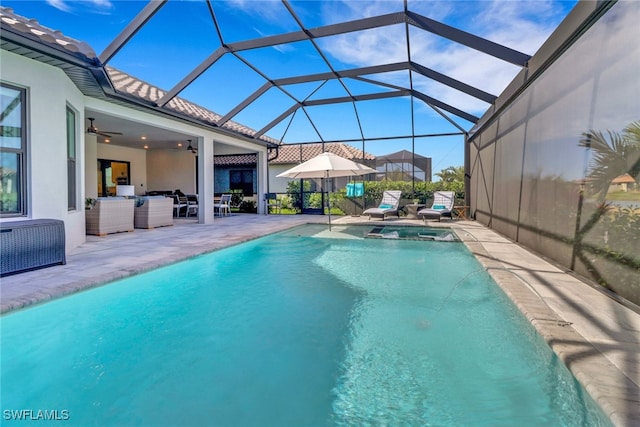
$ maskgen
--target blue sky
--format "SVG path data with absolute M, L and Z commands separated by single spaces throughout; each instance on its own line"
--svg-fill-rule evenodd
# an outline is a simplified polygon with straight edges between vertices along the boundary
M 205 1 L 170 0 L 108 64 L 168 91 L 222 44 Z M 531 55 L 535 52 L 577 2 L 546 0 L 420 1 L 408 0 L 409 10 Z M 310 42 L 299 42 L 240 53 L 241 58 L 225 55 L 179 95 L 223 115 L 261 86 L 266 78 L 274 79 L 329 71 L 328 67 Z M 302 111 L 286 119 L 267 133 L 270 137 L 289 142 L 361 138 L 359 122 L 366 138 L 386 138 L 411 134 L 411 98 L 393 98 L 384 100 L 350 103 L 308 108 L 306 112 L 313 120 L 314 127 Z M 22 1 L 2 0 L 2 6 L 13 8 L 15 13 L 38 20 L 40 24 L 87 43 L 99 55 L 145 5 L 146 1 L 94 0 L 72 1 L 68 0 Z M 517 67 L 410 26 L 411 60 L 497 96 L 519 71 Z M 336 71 L 407 60 L 406 35 L 404 24 L 318 39 L 318 45 Z M 225 44 L 299 30 L 299 25 L 280 1 L 260 0 L 216 1 L 212 4 Z M 308 1 L 290 1 L 291 6 L 302 23 L 310 28 L 404 10 L 403 2 L 394 0 Z M 285 92 L 272 89 L 233 119 L 255 129 L 260 129 L 293 104 L 291 96 L 301 99 L 318 99 L 346 96 L 345 88 L 336 80 L 288 86 Z M 415 147 L 416 153 L 433 158 L 434 174 L 445 167 L 463 165 L 462 137 L 427 138 L 390 140 L 365 142 L 365 151 L 380 155 Z M 411 82 L 417 90 L 477 116 L 482 116 L 488 104 L 413 73 Z M 458 129 L 421 101 L 413 100 L 415 134 L 457 133 Z M 350 79 L 344 82 L 351 95 L 388 91 L 384 87 Z M 410 85 L 408 71 L 372 76 L 386 83 L 406 87 Z M 451 115 L 462 128 L 469 129 L 473 124 Z M 257 67 L 264 76 L 250 68 L 247 63 Z M 350 144 L 362 149 L 362 143 L 358 141 Z

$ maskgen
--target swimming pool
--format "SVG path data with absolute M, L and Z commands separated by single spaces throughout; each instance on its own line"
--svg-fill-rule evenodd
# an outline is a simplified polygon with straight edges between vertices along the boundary
M 199 257 L 88 291 L 1 317 L 1 398 L 4 421 L 8 411 L 43 411 L 69 418 L 63 425 L 211 425 L 234 426 L 379 425 L 608 425 L 607 419 L 460 242 L 367 238 L 373 227 L 345 227 L 305 226 Z

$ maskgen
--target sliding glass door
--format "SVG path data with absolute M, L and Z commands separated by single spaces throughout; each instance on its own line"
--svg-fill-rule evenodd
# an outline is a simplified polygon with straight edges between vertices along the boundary
M 130 185 L 130 162 L 124 161 L 109 160 L 103 159 L 98 159 L 97 165 L 98 181 L 98 196 L 103 197 L 116 195 L 116 185 Z

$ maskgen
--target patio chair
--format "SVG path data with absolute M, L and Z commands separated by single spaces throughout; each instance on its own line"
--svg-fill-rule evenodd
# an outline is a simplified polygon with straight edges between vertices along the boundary
M 189 194 L 187 195 L 186 195 L 188 207 L 187 208 L 186 216 L 188 217 L 192 215 L 196 215 L 197 217 L 199 204 L 198 200 L 198 196 L 194 194 Z
M 363 213 L 364 215 L 368 215 L 370 220 L 372 216 L 382 216 L 383 221 L 386 216 L 392 214 L 396 214 L 399 218 L 399 207 L 400 199 L 402 192 L 398 190 L 387 190 L 389 191 L 384 191 L 382 199 L 378 207 L 366 209 Z
M 176 217 L 180 217 L 180 212 L 184 209 L 185 213 L 185 217 L 187 212 L 188 206 L 188 202 L 186 196 L 182 196 L 176 195 L 175 194 L 170 196 L 173 200 L 173 210 L 175 211 L 174 216 Z
M 219 216 L 224 216 L 229 215 L 230 217 L 230 212 L 231 194 L 222 194 L 219 202 L 214 202 L 214 215 L 217 211 Z
M 428 219 L 438 219 L 440 222 L 442 217 L 447 217 L 451 218 L 455 199 L 455 193 L 452 191 L 436 191 L 434 194 L 434 200 L 432 206 L 429 208 L 422 209 L 417 212 L 417 216 L 425 221 Z
M 271 213 L 271 209 L 273 208 L 277 214 L 281 213 L 282 204 L 281 200 L 278 199 L 276 193 L 265 193 L 265 200 L 266 212 L 267 214 Z

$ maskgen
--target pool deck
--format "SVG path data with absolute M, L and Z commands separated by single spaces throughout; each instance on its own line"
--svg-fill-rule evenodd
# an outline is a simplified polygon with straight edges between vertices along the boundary
M 506 292 L 609 417 L 616 426 L 640 426 L 640 314 L 576 278 L 565 269 L 557 267 L 475 221 L 437 222 L 429 221 L 427 225 L 452 227 L 502 288 Z M 216 218 L 213 224 L 202 225 L 193 220 L 175 220 L 175 226 L 108 235 L 104 237 L 87 236 L 87 242 L 67 255 L 67 264 L 0 278 L 0 312 L 4 313 L 97 286 L 161 266 L 307 223 L 327 223 L 327 217 L 303 215 L 249 215 L 235 214 L 229 217 Z M 331 219 L 337 230 L 339 225 L 361 223 L 373 225 L 381 222 L 363 217 L 345 216 Z M 423 225 L 423 221 L 389 218 L 383 224 Z

